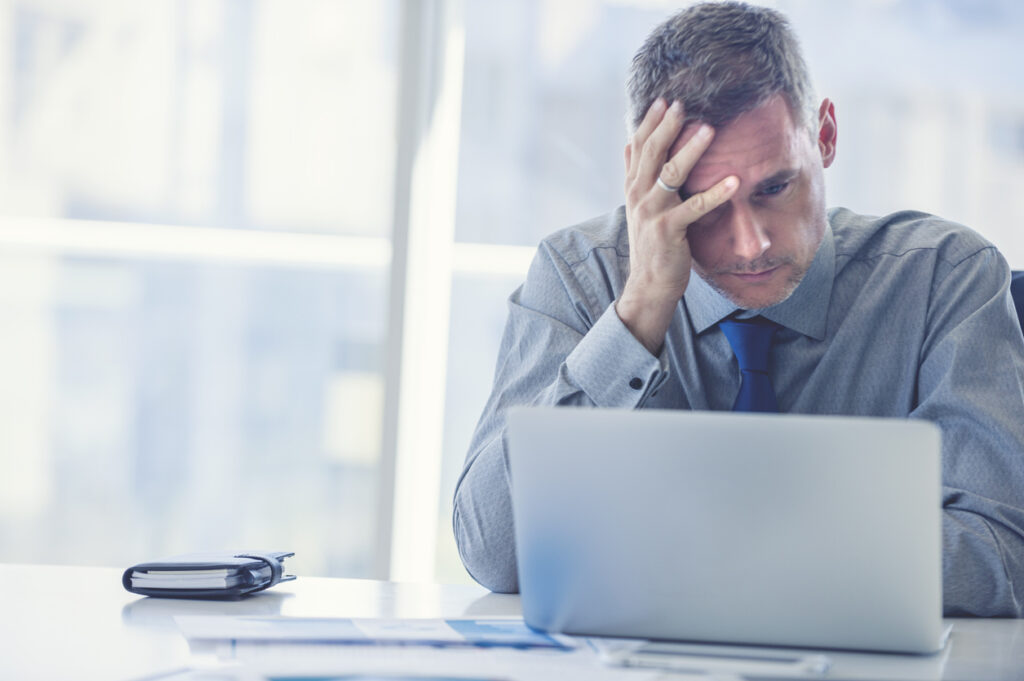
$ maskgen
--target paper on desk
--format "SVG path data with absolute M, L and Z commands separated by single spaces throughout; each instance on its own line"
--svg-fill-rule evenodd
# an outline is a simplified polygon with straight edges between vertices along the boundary
M 176 616 L 175 620 L 185 637 L 191 641 L 308 642 L 361 645 L 417 645 L 441 647 L 497 647 L 527 649 L 542 648 L 566 650 L 575 647 L 570 637 L 546 634 L 529 629 L 520 618 L 462 619 L 432 619 L 320 618 L 241 616 Z
M 260 678 L 277 680 L 306 679 L 371 679 L 418 678 L 499 679 L 503 681 L 565 681 L 570 678 L 594 681 L 710 681 L 704 674 L 673 673 L 667 677 L 663 672 L 610 667 L 601 663 L 592 648 L 586 645 L 569 650 L 542 648 L 533 649 L 462 647 L 405 647 L 399 650 L 378 646 L 345 646 L 293 643 L 240 642 L 235 645 L 224 645 L 219 658 L 240 664 Z

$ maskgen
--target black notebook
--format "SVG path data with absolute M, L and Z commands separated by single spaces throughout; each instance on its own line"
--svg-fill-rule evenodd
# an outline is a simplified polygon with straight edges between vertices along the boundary
M 179 598 L 206 598 L 213 599 L 238 598 L 270 587 L 280 582 L 296 579 L 294 575 L 284 575 L 283 559 L 293 556 L 293 552 L 257 552 L 194 553 L 177 556 L 159 561 L 137 564 L 127 569 L 123 574 L 122 583 L 127 590 L 140 595 Z

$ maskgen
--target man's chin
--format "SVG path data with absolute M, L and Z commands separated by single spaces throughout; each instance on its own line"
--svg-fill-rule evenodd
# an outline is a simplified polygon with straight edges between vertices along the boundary
M 744 309 L 762 309 L 776 305 L 788 299 L 796 289 L 799 282 L 788 278 L 782 278 L 778 282 L 763 281 L 744 282 L 740 276 L 728 274 L 705 277 L 705 281 L 720 294 L 738 307 Z
M 779 295 L 767 297 L 755 296 L 742 296 L 725 294 L 725 296 L 738 307 L 742 309 L 752 310 L 756 310 L 768 308 L 783 302 L 791 296 L 793 291 L 789 290 Z

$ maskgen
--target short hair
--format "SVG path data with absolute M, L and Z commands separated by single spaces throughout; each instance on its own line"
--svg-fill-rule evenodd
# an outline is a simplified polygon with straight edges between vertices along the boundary
M 628 106 L 627 119 L 631 132 L 638 127 L 652 103 L 659 97 L 682 103 L 687 121 L 698 120 L 716 127 L 724 126 L 742 114 L 756 108 L 778 93 L 784 97 L 795 123 L 810 128 L 817 119 L 815 98 L 810 77 L 794 32 L 785 17 L 775 10 L 739 2 L 709 2 L 694 5 L 679 12 L 654 29 L 633 59 L 627 86 Z

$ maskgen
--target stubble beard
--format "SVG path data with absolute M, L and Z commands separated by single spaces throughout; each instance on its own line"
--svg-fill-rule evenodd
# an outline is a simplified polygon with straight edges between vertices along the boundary
M 762 309 L 782 303 L 792 295 L 811 267 L 809 263 L 799 268 L 793 257 L 783 257 L 779 258 L 760 258 L 744 265 L 718 270 L 711 274 L 697 271 L 700 277 L 714 290 L 722 296 L 739 307 L 745 309 Z M 737 299 L 736 294 L 726 289 L 720 282 L 719 278 L 731 274 L 743 274 L 760 272 L 787 265 L 793 267 L 785 281 L 779 294 L 765 301 L 758 301 L 753 305 L 750 300 Z

